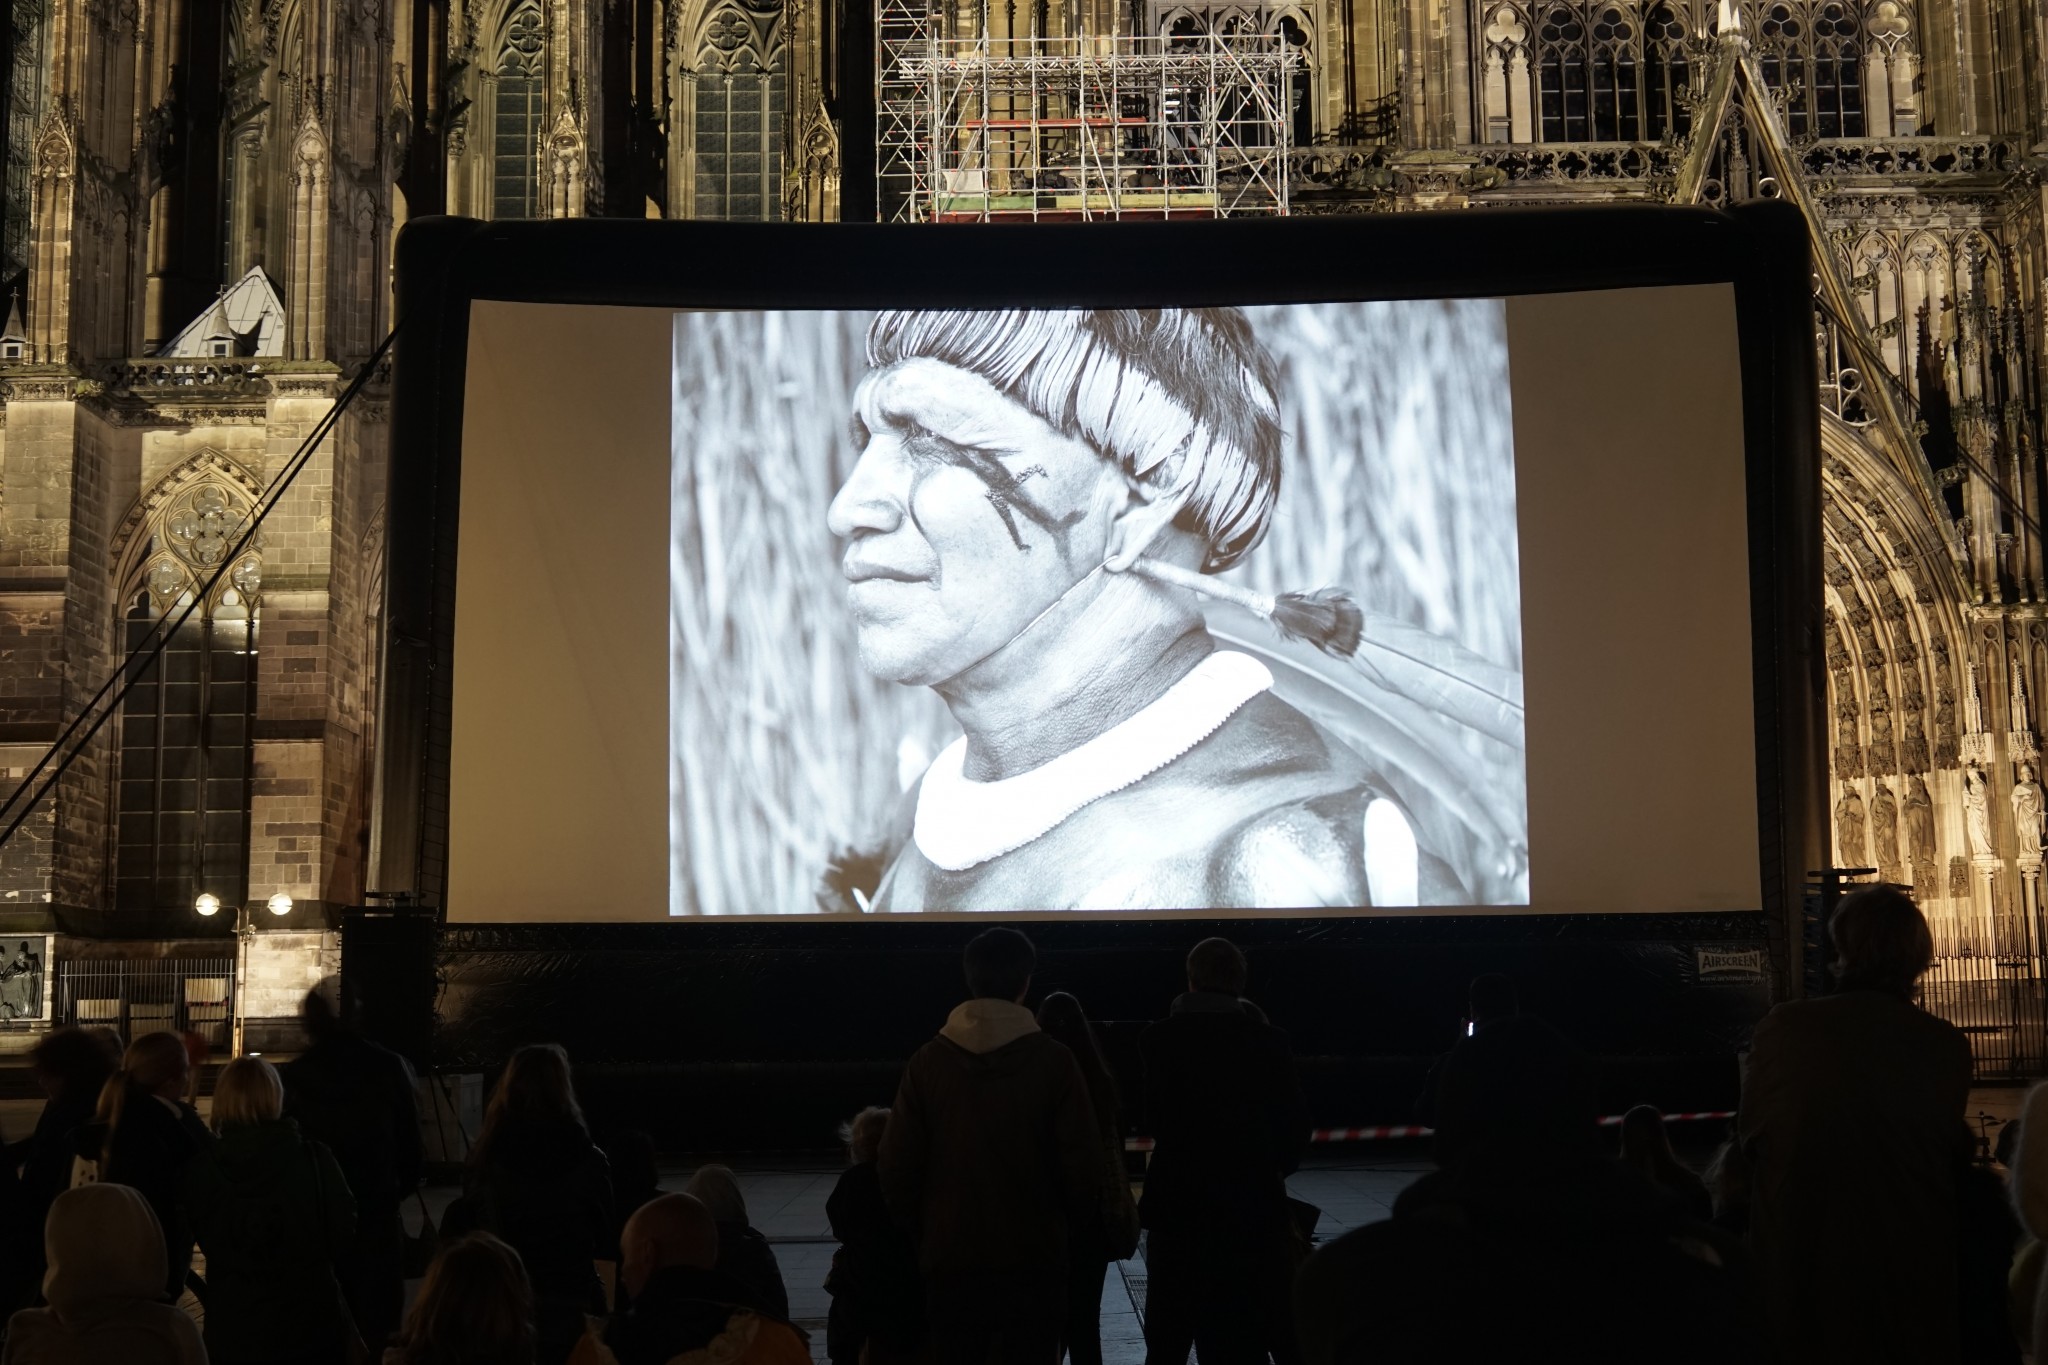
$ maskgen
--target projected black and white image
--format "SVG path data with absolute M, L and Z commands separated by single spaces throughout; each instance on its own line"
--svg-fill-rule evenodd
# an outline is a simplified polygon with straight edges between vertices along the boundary
M 1272 306 L 1253 309 L 686 313 L 675 319 L 671 529 L 671 908 L 672 914 L 1514 906 L 1529 901 L 1515 489 L 1503 305 L 1481 301 Z

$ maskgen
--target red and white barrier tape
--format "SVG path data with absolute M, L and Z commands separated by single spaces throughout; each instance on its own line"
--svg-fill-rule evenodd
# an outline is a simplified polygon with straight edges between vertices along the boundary
M 1434 1134 L 1433 1128 L 1417 1125 L 1381 1125 L 1375 1126 L 1321 1129 L 1312 1131 L 1310 1142 L 1318 1144 L 1430 1137 Z M 1735 1111 L 1696 1111 L 1663 1115 L 1665 1123 L 1734 1119 Z M 1148 1152 L 1154 1149 L 1154 1140 L 1148 1137 L 1126 1138 L 1125 1147 L 1127 1151 Z M 1597 1122 L 1604 1127 L 1619 1126 L 1623 1120 L 1619 1115 L 1601 1117 Z
M 1735 1111 L 1697 1111 L 1693 1112 L 1671 1113 L 1662 1116 L 1665 1123 L 1699 1121 L 1728 1120 L 1736 1117 Z M 1604 1127 L 1619 1126 L 1623 1121 L 1622 1116 L 1607 1116 L 1599 1119 L 1599 1124 Z

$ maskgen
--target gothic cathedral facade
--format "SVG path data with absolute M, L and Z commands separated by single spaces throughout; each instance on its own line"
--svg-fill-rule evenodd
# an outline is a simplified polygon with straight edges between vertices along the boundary
M 392 241 L 409 216 L 836 218 L 902 211 L 875 188 L 889 110 L 878 107 L 877 18 L 905 0 L 7 0 L 0 248 L 0 769 L 17 785 L 140 637 L 177 619 L 163 658 L 0 851 L 0 928 L 112 937 L 178 936 L 201 890 L 244 904 L 284 892 L 319 912 L 360 902 L 366 892 L 387 443 L 383 376 L 375 372 L 253 543 L 236 549 L 236 523 L 372 358 L 390 325 Z M 1275 202 L 1291 213 L 1444 212 L 1511 204 L 1792 200 L 1818 244 L 1813 318 L 1822 376 L 1830 739 L 1836 859 L 1912 885 L 1944 932 L 2002 937 L 2029 932 L 2044 862 L 2040 740 L 2048 720 L 2048 561 L 2042 395 L 2048 380 L 2048 11 L 2034 0 L 974 0 L 924 0 L 920 18 L 957 39 L 1260 37 L 1287 58 Z

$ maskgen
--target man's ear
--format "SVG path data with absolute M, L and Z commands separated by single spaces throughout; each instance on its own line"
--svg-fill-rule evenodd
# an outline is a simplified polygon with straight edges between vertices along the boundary
M 1135 480 L 1128 483 L 1128 499 L 1114 520 L 1109 535 L 1105 567 L 1112 572 L 1123 572 L 1138 558 L 1148 553 L 1161 534 L 1171 527 L 1188 499 L 1186 491 L 1167 491 Z

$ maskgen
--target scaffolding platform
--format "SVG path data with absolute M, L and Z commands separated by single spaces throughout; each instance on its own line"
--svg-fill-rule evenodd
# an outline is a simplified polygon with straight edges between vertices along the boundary
M 1098 219 L 1269 216 L 1288 213 L 1289 90 L 1302 58 L 1277 35 L 1250 33 L 1150 36 L 942 37 L 940 21 L 924 0 L 877 0 L 878 189 L 885 216 L 896 221 L 1090 221 Z

